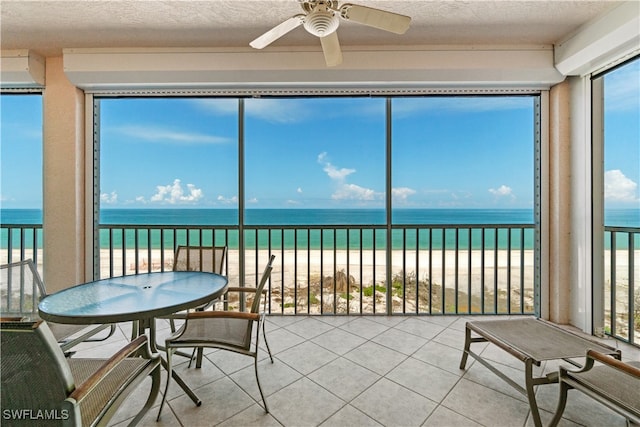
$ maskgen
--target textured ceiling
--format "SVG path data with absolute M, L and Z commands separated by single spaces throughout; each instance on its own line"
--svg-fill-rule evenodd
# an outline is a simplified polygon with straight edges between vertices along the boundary
M 71 1 L 56 0 L 44 1 L 1 0 L 0 43 L 3 49 L 28 48 L 47 56 L 60 54 L 62 48 L 102 47 L 180 47 L 247 48 L 250 41 L 286 19 L 302 11 L 297 0 L 261 1 L 151 1 L 139 0 L 115 1 L 93 0 Z M 397 35 L 342 20 L 338 32 L 341 46 L 480 45 L 550 45 L 562 40 L 583 25 L 617 6 L 621 2 L 603 1 L 419 1 L 401 0 L 391 1 L 351 0 L 351 2 L 412 16 L 411 28 L 403 35 Z M 288 46 L 319 46 L 318 40 L 300 27 L 273 43 L 272 48 L 282 48 Z

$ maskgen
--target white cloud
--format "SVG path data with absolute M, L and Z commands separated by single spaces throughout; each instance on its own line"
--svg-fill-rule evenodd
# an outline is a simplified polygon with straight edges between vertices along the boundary
M 322 152 L 324 153 L 319 154 L 317 159 L 319 163 L 323 165 L 323 169 L 332 180 L 344 181 L 345 177 L 357 171 L 354 169 L 344 168 L 338 169 L 327 160 L 327 152 Z
M 205 134 L 188 132 L 182 132 L 166 129 L 161 129 L 154 125 L 149 127 L 141 126 L 125 126 L 115 129 L 126 136 L 137 139 L 154 142 L 177 144 L 219 144 L 231 142 L 228 138 Z
M 227 198 L 221 195 L 220 194 L 217 198 L 217 201 L 222 203 L 225 204 L 233 204 L 237 203 L 237 197 L 235 196 L 233 196 L 229 198 Z M 258 201 L 255 198 L 255 202 L 249 201 L 250 203 L 254 203 Z
M 258 203 L 258 199 L 254 197 L 254 198 L 249 199 L 248 198 L 247 203 L 252 204 L 256 204 Z M 234 198 L 233 196 L 234 201 L 236 200 L 235 196 Z
M 175 179 L 173 184 L 156 186 L 156 193 L 150 198 L 150 202 L 157 203 L 182 204 L 194 203 L 200 200 L 204 195 L 201 189 L 196 188 L 194 184 L 187 184 L 186 192 L 183 188 L 180 179 Z M 142 201 L 140 197 L 135 200 Z
M 335 200 L 353 200 L 370 201 L 382 198 L 382 194 L 374 191 L 374 190 L 362 187 L 355 184 L 342 184 L 338 189 L 331 197 Z
M 338 169 L 329 163 L 327 163 L 323 169 L 328 175 L 331 179 L 338 180 L 343 180 L 349 175 L 355 172 L 355 169 L 344 168 Z
M 625 176 L 621 170 L 614 170 L 606 171 L 604 175 L 604 188 L 605 200 L 610 201 L 628 203 L 636 203 L 640 201 L 637 194 L 637 183 Z
M 323 165 L 323 170 L 326 172 L 330 179 L 334 181 L 337 186 L 337 190 L 330 196 L 334 200 L 350 200 L 369 201 L 378 200 L 383 198 L 383 194 L 371 189 L 354 184 L 346 183 L 346 178 L 357 171 L 355 169 L 345 168 L 337 168 L 329 162 L 327 153 L 323 152 L 318 155 L 317 160 L 319 164 Z
M 512 189 L 510 187 L 505 185 L 501 185 L 499 188 L 495 189 L 492 188 L 488 190 L 490 193 L 496 196 L 501 197 L 508 197 L 506 196 L 514 197 Z
M 103 193 L 100 195 L 100 199 L 101 203 L 108 204 L 113 204 L 117 203 L 118 196 L 116 192 L 112 191 L 111 193 Z
M 398 201 L 403 202 L 407 201 L 408 197 L 416 193 L 416 191 L 410 188 L 406 187 L 400 187 L 398 188 L 393 188 L 392 191 L 392 196 L 395 201 Z
M 298 187 L 296 191 L 300 194 L 304 192 L 303 191 L 301 187 Z

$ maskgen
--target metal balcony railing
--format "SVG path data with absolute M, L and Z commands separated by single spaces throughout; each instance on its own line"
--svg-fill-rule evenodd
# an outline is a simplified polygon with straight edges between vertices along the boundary
M 605 278 L 605 330 L 607 334 L 631 343 L 640 344 L 640 229 L 629 227 L 617 227 L 605 226 L 605 249 L 604 256 Z
M 499 314 L 534 313 L 535 258 L 533 244 L 534 225 L 411 225 L 373 226 L 246 226 L 241 230 L 245 238 L 240 241 L 240 229 L 236 226 L 182 226 L 101 225 L 99 255 L 96 259 L 98 276 L 102 278 L 129 274 L 172 269 L 174 249 L 179 245 L 228 245 L 229 251 L 226 266 L 231 284 L 254 286 L 270 252 L 278 256 L 269 289 L 269 312 L 281 314 L 314 313 L 363 314 L 411 313 L 422 314 Z M 640 343 L 640 229 L 624 227 L 605 227 L 605 297 L 607 334 L 635 344 Z M 41 224 L 1 224 L 0 229 L 1 264 L 32 258 L 41 270 L 43 233 Z M 240 280 L 241 261 L 245 277 Z
M 0 224 L 0 264 L 6 264 L 31 258 L 42 274 L 41 262 L 42 258 L 42 242 L 43 232 L 41 224 Z
M 268 311 L 273 314 L 392 314 L 534 314 L 535 284 L 534 225 L 453 225 L 333 226 L 302 225 L 244 226 L 241 231 L 237 226 L 188 226 L 100 225 L 100 254 L 96 268 L 100 278 L 171 269 L 175 248 L 179 245 L 228 246 L 227 273 L 231 284 L 254 286 L 270 253 L 275 253 L 277 257 L 269 288 Z M 240 279 L 242 267 L 245 276 Z

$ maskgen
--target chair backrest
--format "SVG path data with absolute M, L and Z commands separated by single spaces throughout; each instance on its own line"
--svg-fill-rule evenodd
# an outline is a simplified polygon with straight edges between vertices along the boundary
M 260 309 L 259 305 L 261 300 L 263 290 L 265 285 L 270 278 L 271 272 L 273 268 L 273 262 L 275 258 L 275 255 L 271 255 L 270 259 L 264 270 L 260 281 L 256 289 L 256 294 L 253 300 L 251 310 L 252 313 L 258 313 Z
M 28 317 L 33 320 L 38 318 L 38 304 L 41 298 L 46 297 L 46 289 L 34 264 L 31 259 L 24 260 L 0 266 L 0 316 L 5 317 Z
M 224 269 L 227 250 L 226 246 L 209 247 L 199 246 L 179 246 L 176 251 L 173 268 L 174 271 L 198 271 L 222 274 Z
M 75 417 L 72 413 L 62 413 L 62 403 L 75 388 L 71 371 L 63 353 L 47 324 L 43 321 L 29 322 L 11 322 L 1 321 L 0 326 L 1 400 L 3 415 L 18 423 L 18 417 L 36 417 L 40 410 L 47 418 L 39 420 L 41 425 L 54 425 L 55 422 L 62 423 L 63 419 Z M 28 425 L 38 425 L 37 421 L 27 419 Z

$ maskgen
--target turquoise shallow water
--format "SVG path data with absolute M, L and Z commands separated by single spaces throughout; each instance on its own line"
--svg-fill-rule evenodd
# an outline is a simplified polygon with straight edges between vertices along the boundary
M 363 209 L 252 209 L 245 212 L 245 221 L 248 229 L 245 233 L 245 244 L 247 248 L 295 249 L 346 248 L 382 249 L 386 248 L 385 210 Z M 431 224 L 533 224 L 533 213 L 529 210 L 415 210 L 394 210 L 392 222 L 396 224 L 412 225 Z M 180 210 L 146 210 L 142 212 L 117 210 L 103 211 L 101 220 L 106 224 L 131 224 L 234 225 L 238 223 L 238 210 Z M 441 249 L 445 244 L 447 248 L 455 248 L 456 234 L 452 229 L 443 234 L 442 230 L 429 231 L 412 228 L 406 234 L 401 230 L 394 230 L 392 236 L 393 248 L 400 249 L 405 244 L 407 248 L 427 248 Z M 204 232 L 201 236 L 200 231 L 190 231 L 189 244 L 226 244 L 232 249 L 238 247 L 238 230 L 217 230 Z M 464 249 L 470 245 L 477 248 L 481 247 L 482 233 L 479 228 L 471 231 L 471 243 L 467 231 L 457 237 L 459 248 Z M 165 240 L 165 246 L 172 247 L 174 238 L 173 233 L 166 233 L 161 237 L 160 230 L 151 231 L 151 247 L 159 248 L 161 238 Z M 533 249 L 533 230 L 527 230 L 525 237 L 525 246 Z M 498 244 L 506 249 L 508 236 L 505 229 L 498 236 Z M 485 233 L 485 245 L 492 247 L 495 243 L 494 232 Z M 175 237 L 181 244 L 186 243 L 187 230 L 183 230 Z M 125 232 L 125 240 L 128 247 L 135 238 L 133 231 Z M 349 226 L 353 229 L 320 229 L 313 226 Z M 308 230 L 278 229 L 277 226 L 292 226 L 308 227 Z M 512 245 L 519 245 L 522 236 L 518 232 L 512 236 Z M 122 241 L 122 234 L 114 236 L 114 245 L 119 246 Z M 276 227 L 270 231 L 264 230 L 255 231 L 256 226 Z M 147 239 L 144 245 L 148 245 L 148 236 L 144 231 L 143 240 Z M 361 233 L 357 226 L 364 226 Z
M 374 209 L 250 209 L 245 212 L 246 247 L 274 248 L 299 249 L 314 248 L 373 248 L 384 249 L 386 245 L 385 211 Z M 512 248 L 519 248 L 523 241 L 525 249 L 533 249 L 534 230 L 527 228 L 522 235 L 520 229 L 496 231 L 490 228 L 482 232 L 480 228 L 462 229 L 458 234 L 452 229 L 436 228 L 432 231 L 412 226 L 427 225 L 449 225 L 534 224 L 533 211 L 525 209 L 396 209 L 392 215 L 392 225 L 407 225 L 407 230 L 392 230 L 392 247 L 398 249 L 402 247 L 428 249 L 455 249 L 457 240 L 458 249 L 477 248 L 484 247 L 491 250 L 497 243 L 499 249 L 506 249 L 510 240 Z M 211 228 L 202 232 L 195 230 L 189 231 L 189 244 L 225 244 L 232 248 L 238 248 L 238 231 L 233 226 L 238 224 L 238 211 L 231 209 L 102 209 L 101 214 L 101 224 L 122 225 L 204 226 Z M 117 229 L 112 235 L 114 247 L 121 247 L 123 240 L 127 247 L 134 247 L 137 238 L 139 247 L 159 248 L 163 239 L 165 247 L 172 247 L 175 241 L 179 244 L 186 244 L 188 232 L 184 229 L 175 232 L 152 229 L 150 236 L 146 230 L 140 231 Z M 42 211 L 33 209 L 1 209 L 0 214 L 2 224 L 40 224 L 42 220 Z M 640 227 L 640 209 L 618 209 L 605 212 L 606 224 L 625 227 Z M 256 226 L 275 227 L 281 225 L 309 226 L 307 230 L 276 229 L 255 231 Z M 108 230 L 101 230 L 101 247 L 108 248 L 110 235 Z M 314 227 L 331 225 L 356 227 L 351 229 L 323 230 Z M 3 248 L 7 246 L 7 229 L 2 229 L 0 236 L 0 242 Z M 33 236 L 25 235 L 25 241 L 28 248 L 33 240 Z M 627 242 L 617 242 L 620 247 Z M 634 243 L 640 248 L 640 240 Z M 362 232 L 357 228 L 364 225 Z

